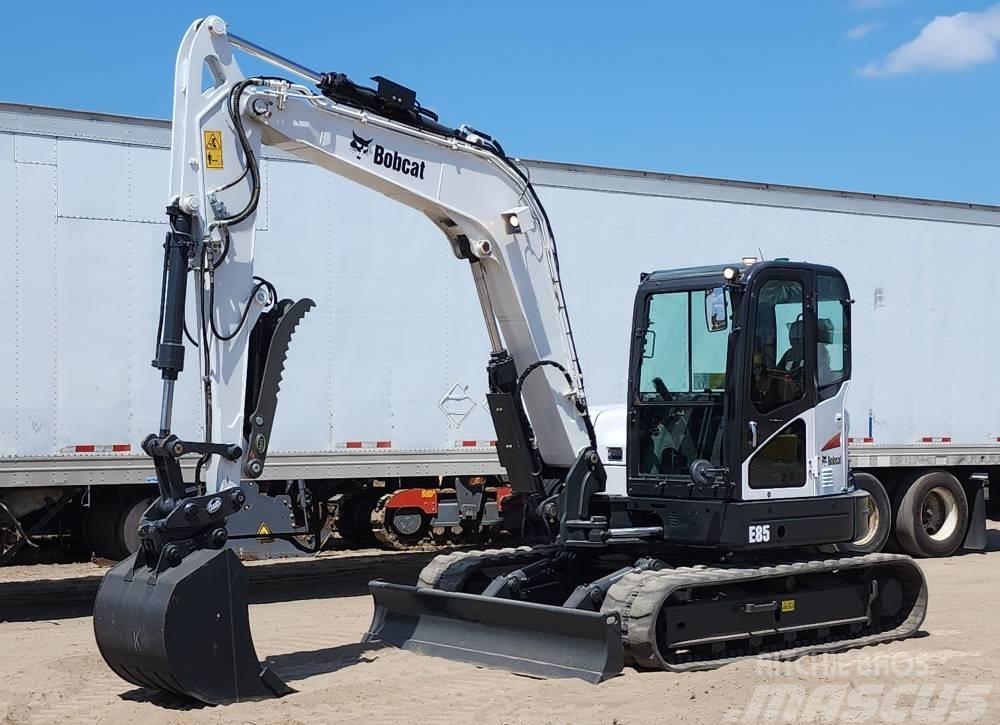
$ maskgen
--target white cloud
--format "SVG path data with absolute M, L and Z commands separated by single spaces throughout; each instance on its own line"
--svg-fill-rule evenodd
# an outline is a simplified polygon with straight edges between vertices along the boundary
M 939 16 L 923 27 L 916 38 L 894 50 L 881 60 L 870 63 L 859 70 L 860 75 L 867 77 L 884 77 L 926 70 L 957 71 L 995 60 L 1000 42 L 1000 4 L 979 12 L 963 12 L 950 16 Z
M 852 40 L 857 40 L 862 38 L 881 27 L 882 23 L 875 21 L 871 21 L 869 22 L 863 23 L 847 31 L 845 35 L 846 38 Z

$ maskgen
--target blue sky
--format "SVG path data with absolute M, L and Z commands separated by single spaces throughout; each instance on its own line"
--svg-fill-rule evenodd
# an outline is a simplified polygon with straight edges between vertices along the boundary
M 450 124 L 470 123 L 497 136 L 511 155 L 670 172 L 1000 204 L 1000 61 L 1000 4 L 994 2 L 905 0 L 814 0 L 754 2 L 589 2 L 531 1 L 418 3 L 357 0 L 350 2 L 174 2 L 5 2 L 0 58 L 8 78 L 1 100 L 158 117 L 169 115 L 175 48 L 191 19 L 213 13 L 223 16 L 235 32 L 316 69 L 342 71 L 359 80 L 379 73 L 417 89 L 420 100 Z

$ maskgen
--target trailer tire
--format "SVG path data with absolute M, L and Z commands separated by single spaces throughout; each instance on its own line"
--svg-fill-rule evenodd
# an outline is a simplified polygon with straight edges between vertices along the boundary
M 120 512 L 119 499 L 113 495 L 105 498 L 92 502 L 84 524 L 84 531 L 85 539 L 90 549 L 96 557 L 111 560 L 121 560 L 121 554 L 119 538 L 117 534 Z
M 335 523 L 336 530 L 345 543 L 354 548 L 362 548 L 376 546 L 377 542 L 371 525 L 371 515 L 378 501 L 385 492 L 381 489 L 366 488 L 345 495 L 339 503 Z
M 121 511 L 117 527 L 120 553 L 124 555 L 120 558 L 126 558 L 139 550 L 140 544 L 140 538 L 138 532 L 138 526 L 142 515 L 155 499 L 145 494 L 137 498 L 126 501 Z
M 836 550 L 843 553 L 856 554 L 864 554 L 880 552 L 886 544 L 892 529 L 892 506 L 888 495 L 882 483 L 872 474 L 860 472 L 853 474 L 858 488 L 869 493 L 872 506 L 869 510 L 869 520 L 870 530 L 868 534 L 862 538 L 851 542 L 845 542 L 835 545 Z
M 937 470 L 926 472 L 915 477 L 908 486 L 904 485 L 896 511 L 895 534 L 900 545 L 910 556 L 927 558 L 950 556 L 960 547 L 965 537 L 968 525 L 969 509 L 967 498 L 961 483 L 952 475 L 944 471 Z

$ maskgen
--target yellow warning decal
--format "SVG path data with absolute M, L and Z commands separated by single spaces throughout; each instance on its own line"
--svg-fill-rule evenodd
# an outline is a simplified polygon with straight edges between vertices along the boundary
M 262 522 L 257 532 L 257 536 L 262 537 L 267 537 L 272 535 L 271 531 L 265 522 Z
M 224 169 L 222 142 L 222 132 L 219 130 L 204 130 L 205 162 L 206 168 L 213 169 Z
M 783 613 L 794 612 L 796 603 L 795 604 L 795 600 L 782 600 L 781 605 L 781 612 Z
M 432 498 L 437 494 L 436 490 L 432 489 L 421 489 L 421 497 L 426 498 Z

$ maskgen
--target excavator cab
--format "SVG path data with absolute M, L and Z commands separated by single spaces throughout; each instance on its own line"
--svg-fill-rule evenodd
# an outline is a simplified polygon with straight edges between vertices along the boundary
M 765 544 L 795 546 L 838 540 L 865 525 L 859 518 L 861 493 L 853 493 L 846 460 L 846 396 L 851 375 L 850 296 L 843 274 L 831 267 L 783 260 L 760 262 L 749 258 L 742 263 L 656 272 L 643 276 L 636 295 L 629 380 L 628 496 L 638 499 L 671 499 L 674 514 L 694 500 L 717 502 L 725 525 L 758 501 L 804 501 L 776 528 L 774 540 L 759 541 L 735 526 L 717 536 L 699 526 L 684 534 L 675 530 L 668 538 L 678 543 L 712 543 L 737 548 Z M 831 520 L 827 503 L 838 511 Z M 819 506 L 815 516 L 807 509 Z

